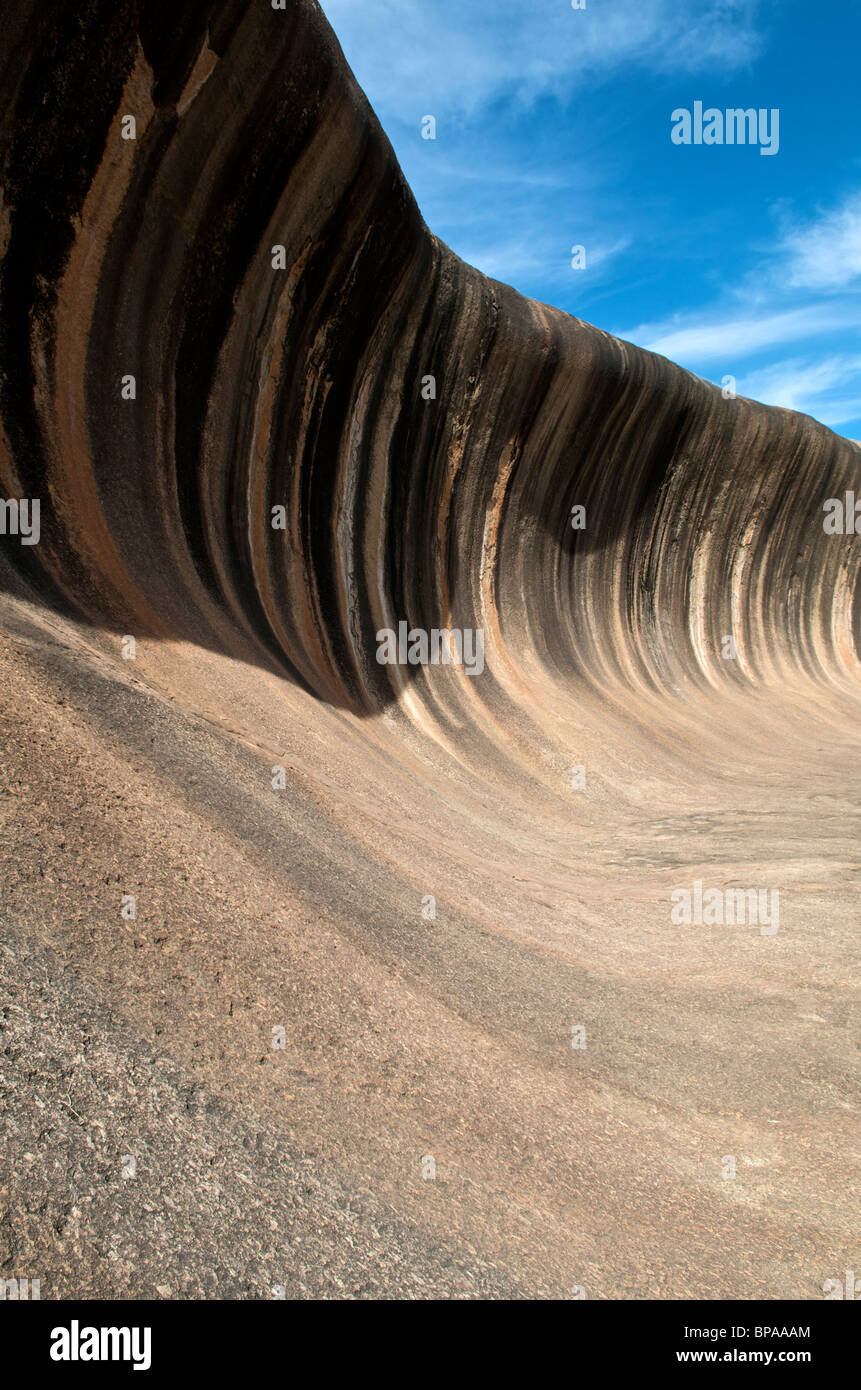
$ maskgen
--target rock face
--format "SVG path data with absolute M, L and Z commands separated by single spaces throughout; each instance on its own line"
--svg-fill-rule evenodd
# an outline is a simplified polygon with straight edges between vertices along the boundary
M 814 1297 L 856 1260 L 852 1160 L 857 1111 L 852 1036 L 860 549 L 854 535 L 825 533 L 823 504 L 861 486 L 861 448 L 803 416 L 735 399 L 668 362 L 479 275 L 428 232 L 380 127 L 312 0 L 202 0 L 185 5 L 9 2 L 0 53 L 0 486 L 4 498 L 40 499 L 38 544 L 2 537 L 4 953 L 10 1141 L 31 1157 L 6 1175 L 0 1274 L 42 1279 L 42 1296 L 346 1294 L 639 1297 Z M 779 925 L 672 919 L 673 892 L 779 890 Z M 378 632 L 481 634 L 480 664 L 381 664 Z

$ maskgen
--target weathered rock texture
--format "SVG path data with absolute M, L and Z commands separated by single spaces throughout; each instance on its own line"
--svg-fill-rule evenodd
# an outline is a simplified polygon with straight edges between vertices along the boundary
M 319 8 L 308 0 L 206 0 L 180 5 L 8 1 L 0 43 L 0 490 L 42 501 L 39 545 L 2 538 L 3 897 L 7 1154 L 0 1225 L 0 1274 L 42 1277 L 42 1296 L 268 1296 L 273 1284 L 299 1295 L 539 1296 L 810 1297 L 858 1261 L 856 968 L 859 542 L 823 533 L 823 501 L 861 483 L 861 449 L 806 417 L 735 399 L 677 367 L 478 274 L 431 235 Z M 698 879 L 710 886 L 779 889 L 781 930 L 671 924 L 669 893 Z M 486 669 L 379 666 L 375 633 L 398 624 L 484 630 Z M 568 526 L 575 504 L 586 506 L 586 532 Z M 122 894 L 136 895 L 137 920 L 122 919 Z M 270 527 L 271 507 L 285 506 L 287 531 Z M 571 1049 L 571 1026 L 586 1027 L 586 1049 Z M 122 1179 L 122 1156 L 137 1156 L 137 1178 Z M 136 660 L 121 659 L 122 636 L 136 637 Z

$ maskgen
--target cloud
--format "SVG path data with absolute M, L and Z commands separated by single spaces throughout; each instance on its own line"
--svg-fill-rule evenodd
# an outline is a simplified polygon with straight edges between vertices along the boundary
M 837 425 L 856 420 L 861 412 L 861 355 L 838 354 L 822 360 L 812 360 L 798 357 L 774 363 L 745 375 L 736 382 L 739 394 L 774 405 L 812 415 L 828 425 Z
M 604 274 L 610 261 L 623 253 L 633 242 L 629 236 L 610 242 L 586 243 L 586 267 L 575 272 L 571 266 L 571 251 L 566 242 L 522 234 L 501 241 L 469 242 L 458 246 L 458 256 L 487 276 L 520 286 L 527 285 L 532 279 L 546 285 L 570 282 L 584 288 L 593 286 L 598 271 Z
M 861 414 L 861 355 L 832 350 L 850 330 L 856 339 L 861 331 L 861 297 L 852 291 L 861 287 L 861 193 L 853 193 L 839 205 L 799 224 L 786 225 L 773 247 L 733 290 L 708 307 L 655 324 L 643 324 L 619 335 L 704 374 L 728 372 L 736 376 L 738 394 L 772 405 L 804 412 L 832 427 L 856 424 Z M 744 363 L 791 345 L 806 345 L 811 339 L 823 339 L 830 355 L 816 359 L 799 354 L 743 370 Z
M 599 266 L 606 266 L 607 262 L 614 259 L 630 247 L 633 243 L 633 238 L 629 236 L 623 236 L 610 243 L 600 243 L 593 248 L 587 248 L 589 268 L 595 269 Z
M 835 290 L 845 288 L 861 280 L 861 191 L 846 198 L 842 205 L 821 215 L 816 219 L 787 230 L 778 249 L 781 261 L 777 271 L 784 283 L 794 288 Z
M 771 251 L 748 273 L 731 297 L 746 304 L 743 312 L 728 312 L 726 296 L 714 306 L 658 323 L 644 324 L 618 335 L 687 365 L 746 359 L 762 351 L 817 336 L 861 327 L 861 301 L 852 294 L 835 299 L 833 291 L 850 289 L 855 281 L 861 282 L 861 193 L 853 193 L 839 206 L 802 225 L 785 229 Z M 830 291 L 827 297 L 813 297 L 812 291 Z M 831 368 L 839 360 L 830 358 Z
M 494 4 L 446 0 L 322 0 L 322 6 L 358 79 L 382 120 L 415 120 L 424 114 L 472 116 L 500 98 L 528 106 L 547 94 L 564 100 L 588 78 L 599 80 L 628 64 L 661 73 L 732 72 L 749 66 L 762 49 L 762 40 L 754 24 L 759 0 L 687 0 L 682 18 L 676 0 L 617 0 L 612 6 L 597 4 L 577 12 L 564 0 L 495 0 Z
M 749 357 L 762 350 L 861 324 L 861 306 L 827 301 L 770 313 L 717 318 L 718 310 L 700 310 L 695 315 L 679 316 L 664 324 L 641 325 L 633 330 L 621 332 L 617 335 L 684 364 L 709 362 L 719 359 L 728 363 Z

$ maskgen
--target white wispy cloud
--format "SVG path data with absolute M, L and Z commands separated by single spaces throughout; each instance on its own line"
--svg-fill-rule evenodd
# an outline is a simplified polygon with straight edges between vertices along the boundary
M 736 382 L 739 394 L 777 406 L 810 414 L 829 426 L 837 426 L 859 418 L 861 414 L 861 355 L 839 354 L 821 360 L 799 357 L 777 362 L 744 375 Z
M 841 205 L 804 222 L 797 222 L 786 230 L 778 250 L 778 271 L 785 283 L 794 288 L 836 290 L 861 282 L 861 192 L 857 192 L 845 199 Z
M 834 291 L 861 287 L 861 191 L 848 196 L 840 205 L 788 228 L 786 224 L 770 250 L 746 276 L 741 286 L 711 305 L 658 323 L 642 324 L 617 335 L 694 368 L 718 361 L 729 364 L 747 359 L 766 350 L 849 329 L 861 329 L 861 296 L 851 293 L 836 297 Z M 857 362 L 856 358 L 831 357 L 820 365 L 824 374 Z M 760 382 L 770 390 L 771 403 L 784 404 L 783 400 L 774 399 L 778 377 L 760 373 Z M 792 362 L 776 364 L 767 370 L 784 374 L 787 390 Z M 828 291 L 828 295 L 813 297 L 816 290 Z
M 678 315 L 665 323 L 643 325 L 619 332 L 619 336 L 686 365 L 703 364 L 718 360 L 729 362 L 744 360 L 766 349 L 861 325 L 861 304 L 847 304 L 837 300 L 767 313 L 727 315 L 726 306 L 705 307 L 688 315 Z
M 461 258 L 490 277 L 525 286 L 532 280 L 554 285 L 574 281 L 584 287 L 594 285 L 596 279 L 604 276 L 611 262 L 631 246 L 633 238 L 623 237 L 611 242 L 574 243 L 586 246 L 586 267 L 575 272 L 571 266 L 571 250 L 564 242 L 521 234 L 507 239 L 466 242 L 457 249 Z
M 478 5 L 459 0 L 322 0 L 322 6 L 361 85 L 382 119 L 414 120 L 423 115 L 472 114 L 502 97 L 527 105 L 543 95 L 567 96 L 585 77 L 617 73 L 622 65 L 635 64 L 657 72 L 731 72 L 748 66 L 761 51 L 762 41 L 755 24 L 758 0 L 687 0 L 682 22 L 676 0 L 618 0 L 611 6 L 598 3 L 576 12 L 563 0 L 497 0 L 491 5 Z

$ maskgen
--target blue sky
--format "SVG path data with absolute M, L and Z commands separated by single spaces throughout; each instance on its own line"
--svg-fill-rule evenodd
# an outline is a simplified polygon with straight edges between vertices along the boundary
M 713 382 L 733 375 L 739 394 L 806 412 L 848 436 L 861 439 L 861 10 L 859 0 L 590 0 L 574 11 L 570 0 L 321 0 L 345 54 L 385 128 L 429 226 L 465 260 L 520 290 L 671 358 Z M 674 109 L 778 108 L 779 149 L 763 156 L 756 145 L 676 145 L 670 137 Z M 586 269 L 572 269 L 572 246 L 585 246 Z M 421 138 L 422 117 L 436 119 L 436 140 Z

